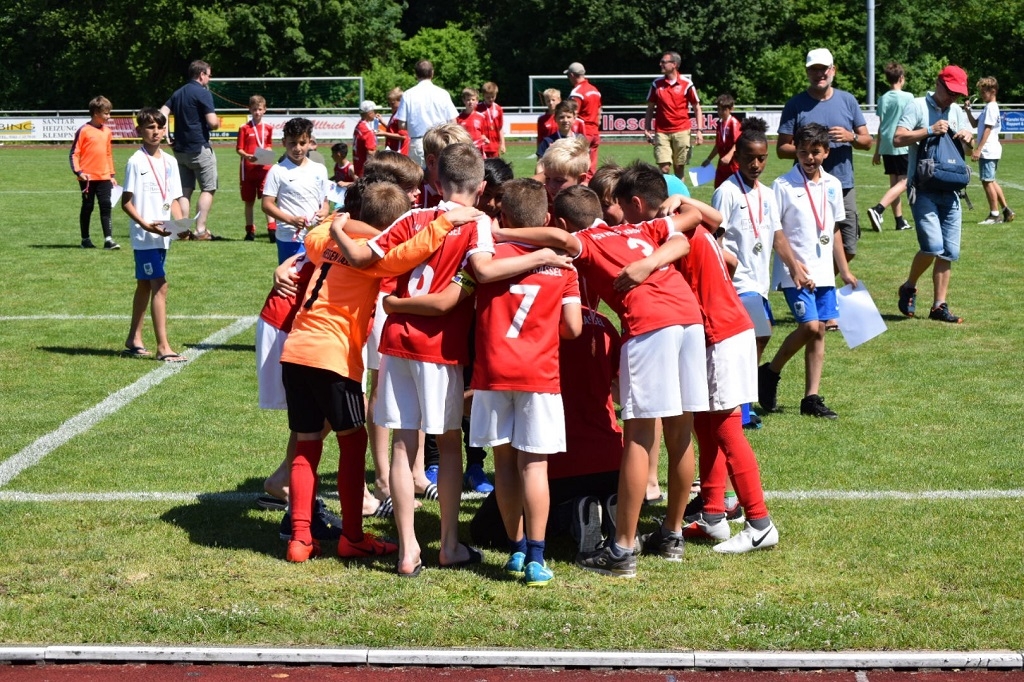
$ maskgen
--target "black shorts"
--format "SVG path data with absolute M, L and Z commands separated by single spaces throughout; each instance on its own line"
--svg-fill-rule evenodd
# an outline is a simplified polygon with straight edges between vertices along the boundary
M 322 430 L 324 421 L 328 421 L 334 431 L 342 432 L 365 425 L 365 409 L 362 388 L 360 383 L 331 371 L 282 361 L 282 374 L 288 410 L 289 429 L 298 433 L 318 433 Z
M 901 155 L 882 155 L 883 164 L 884 170 L 887 175 L 897 175 L 906 176 L 908 173 L 908 153 Z

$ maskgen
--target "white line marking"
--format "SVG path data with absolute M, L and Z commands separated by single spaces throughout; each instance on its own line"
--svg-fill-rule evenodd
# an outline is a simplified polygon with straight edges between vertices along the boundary
M 87 431 L 104 419 L 117 411 L 176 373 L 205 353 L 254 325 L 257 319 L 254 315 L 239 319 L 234 323 L 209 336 L 198 344 L 182 353 L 189 361 L 180 363 L 164 363 L 132 384 L 112 394 L 100 403 L 68 420 L 55 430 L 41 437 L 18 453 L 0 464 L 0 487 L 5 486 L 26 469 L 37 464 L 48 454 L 74 437 Z
M 38 493 L 0 490 L 0 502 L 28 502 L 32 503 L 61 502 L 191 502 L 196 501 L 230 503 L 253 503 L 259 492 L 143 492 L 82 492 Z M 817 501 L 821 500 L 844 501 L 912 501 L 1014 499 L 1024 499 L 1024 489 L 1000 490 L 948 490 L 908 492 L 896 491 L 765 491 L 765 498 L 799 501 Z M 463 500 L 482 499 L 482 495 L 465 491 L 462 495 Z M 337 500 L 337 492 L 325 491 L 321 497 Z
M 0 322 L 13 321 L 67 321 L 86 320 L 129 320 L 131 315 L 77 315 L 54 314 L 50 315 L 22 315 L 0 316 Z M 167 315 L 167 319 L 178 320 L 237 320 L 244 316 L 238 315 L 228 315 Z

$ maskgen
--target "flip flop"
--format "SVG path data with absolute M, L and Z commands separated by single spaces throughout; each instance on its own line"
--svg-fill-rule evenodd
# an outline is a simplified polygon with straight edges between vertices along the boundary
M 421 499 L 434 500 L 438 500 L 438 492 L 436 484 L 430 483 L 425 487 L 424 492 L 415 494 L 415 497 Z
M 459 544 L 466 548 L 469 554 L 469 558 L 450 564 L 439 564 L 439 568 L 455 570 L 465 568 L 473 565 L 480 564 L 483 560 L 483 552 L 476 548 L 462 543 Z
M 186 357 L 177 353 L 171 353 L 167 354 L 162 354 L 157 356 L 156 358 L 158 361 L 170 363 L 179 363 L 188 361 Z
M 414 578 L 419 577 L 424 566 L 421 560 L 417 564 L 413 571 L 408 573 L 403 573 L 398 570 L 398 566 L 397 561 L 395 567 L 396 575 L 401 578 Z
M 832 323 L 834 324 L 827 324 L 825 328 L 827 332 L 840 331 L 840 328 L 838 324 Z
M 123 357 L 136 358 L 144 358 L 149 357 L 153 354 L 143 346 L 130 346 L 126 345 L 124 350 L 119 354 Z
M 282 511 L 287 511 L 287 502 L 269 494 L 264 494 L 256 497 L 256 505 L 261 508 L 269 510 Z

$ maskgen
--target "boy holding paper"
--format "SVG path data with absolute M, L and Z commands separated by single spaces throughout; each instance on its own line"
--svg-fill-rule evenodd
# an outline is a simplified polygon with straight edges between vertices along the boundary
M 249 101 L 249 109 L 251 120 L 239 128 L 235 152 L 240 156 L 240 194 L 244 204 L 245 226 L 245 241 L 255 241 L 254 206 L 257 199 L 262 199 L 264 184 L 271 164 L 264 164 L 257 156 L 261 150 L 271 150 L 273 127 L 262 120 L 266 112 L 266 101 L 261 95 L 253 95 Z M 276 222 L 268 216 L 267 223 L 268 234 L 271 242 L 275 242 Z

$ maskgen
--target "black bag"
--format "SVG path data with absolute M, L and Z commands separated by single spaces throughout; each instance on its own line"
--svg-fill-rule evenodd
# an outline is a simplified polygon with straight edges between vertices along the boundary
M 914 184 L 918 190 L 930 192 L 942 192 L 959 191 L 968 185 L 971 175 L 971 168 L 965 163 L 963 149 L 948 131 L 946 134 L 930 136 L 920 143 L 918 150 Z

